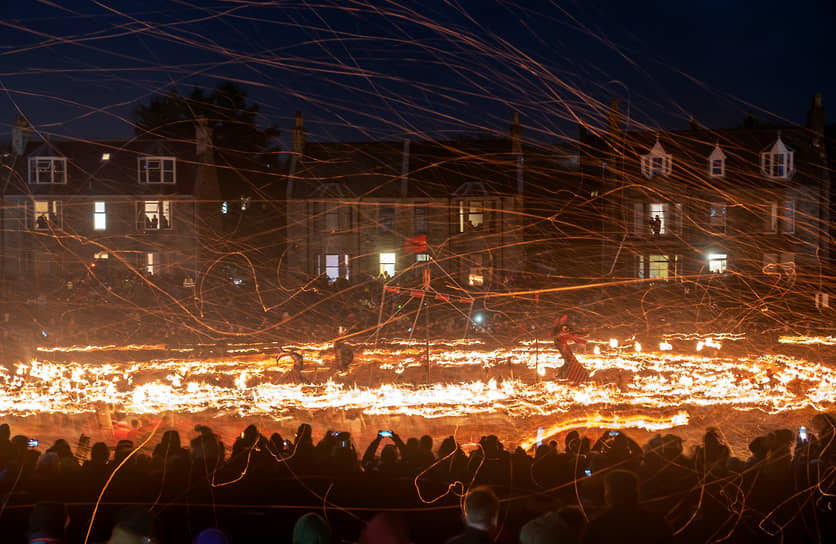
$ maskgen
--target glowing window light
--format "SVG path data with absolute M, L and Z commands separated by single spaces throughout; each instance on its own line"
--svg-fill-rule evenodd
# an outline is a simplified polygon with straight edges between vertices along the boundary
M 614 349 L 618 348 L 619 344 L 618 340 L 616 338 L 612 338 L 609 340 L 609 344 L 610 348 Z
M 672 346 L 669 342 L 665 341 L 661 341 L 663 342 L 660 342 L 659 347 L 660 351 L 668 351 L 672 350 Z
M 636 341 L 634 344 L 634 351 L 638 353 L 642 351 L 642 347 L 640 343 L 641 342 Z

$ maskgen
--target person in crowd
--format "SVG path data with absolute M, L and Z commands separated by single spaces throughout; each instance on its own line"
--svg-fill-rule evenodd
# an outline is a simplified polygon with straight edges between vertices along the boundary
M 194 540 L 194 544 L 229 544 L 229 540 L 226 534 L 221 530 L 217 528 L 209 528 L 198 533 Z
M 584 544 L 610 544 L 614 542 L 639 542 L 643 544 L 668 544 L 674 541 L 672 531 L 663 517 L 642 508 L 639 503 L 639 480 L 634 472 L 618 469 L 607 473 L 604 482 L 604 496 L 608 508 L 599 516 L 591 521 L 583 540 Z
M 138 507 L 129 507 L 122 510 L 119 514 L 107 544 L 155 544 L 157 541 L 156 521 L 153 515 L 145 509 Z
M 498 525 L 499 515 L 499 500 L 491 488 L 487 486 L 479 486 L 470 490 L 465 497 L 463 514 L 465 526 L 465 531 L 447 541 L 447 544 L 491 544 Z
M 521 529 L 519 537 L 520 544 L 577 544 L 577 537 L 562 516 L 557 512 L 547 512 L 547 513 L 526 523 Z
M 333 542 L 331 528 L 327 521 L 316 513 L 307 513 L 300 517 L 295 524 L 292 535 L 292 544 L 330 544 Z
M 64 544 L 66 540 L 66 529 L 70 520 L 65 503 L 59 502 L 49 502 L 45 501 L 36 503 L 33 507 L 29 516 L 27 536 L 29 544 Z
M 376 515 L 370 520 L 361 533 L 359 540 L 359 544 L 410 544 L 410 539 L 408 526 L 402 517 L 392 513 L 384 512 Z

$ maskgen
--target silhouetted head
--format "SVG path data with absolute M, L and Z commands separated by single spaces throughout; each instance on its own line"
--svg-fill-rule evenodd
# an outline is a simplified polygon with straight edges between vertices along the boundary
M 95 464 L 106 464 L 110 457 L 110 451 L 108 446 L 103 442 L 97 442 L 92 446 L 91 451 L 91 462 Z
M 420 448 L 428 451 L 432 451 L 433 443 L 432 438 L 428 435 L 423 435 L 420 439 Z
M 608 505 L 616 507 L 634 505 L 638 503 L 638 487 L 639 483 L 638 478 L 635 473 L 625 470 L 615 470 L 607 474 L 604 484 L 605 499 Z
M 485 531 L 491 531 L 496 527 L 498 519 L 499 509 L 499 501 L 496 495 L 490 487 L 484 486 L 480 486 L 469 491 L 465 498 L 464 509 L 465 520 L 468 526 L 477 529 Z
M 307 513 L 299 518 L 294 526 L 292 538 L 292 544 L 330 544 L 332 541 L 332 536 L 331 529 L 327 521 L 315 513 Z
M 9 441 L 10 437 L 10 428 L 8 424 L 4 423 L 0 425 L 0 442 L 4 442 Z

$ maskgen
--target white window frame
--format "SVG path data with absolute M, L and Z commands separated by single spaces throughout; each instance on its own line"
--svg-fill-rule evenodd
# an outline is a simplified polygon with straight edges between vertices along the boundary
M 777 233 L 778 231 L 779 213 L 777 201 L 768 201 L 766 204 L 766 208 L 765 212 L 766 216 L 765 221 L 765 227 L 764 231 L 767 233 Z
M 152 276 L 156 276 L 160 274 L 161 263 L 160 260 L 160 252 L 146 252 L 143 257 L 143 269 L 147 275 Z
M 761 152 L 761 173 L 766 177 L 772 179 L 786 179 L 791 178 L 794 173 L 794 151 L 786 147 L 779 135 L 778 139 L 768 150 Z
M 651 150 L 646 155 L 640 155 L 640 163 L 642 174 L 649 179 L 657 175 L 670 176 L 672 169 L 672 155 L 666 152 L 658 140 Z
M 63 157 L 51 156 L 38 156 L 29 158 L 28 177 L 29 184 L 67 184 L 67 159 Z
M 138 222 L 137 227 L 139 231 L 160 230 L 169 230 L 173 229 L 173 202 L 168 200 L 145 200 L 137 203 L 138 209 L 137 214 Z M 151 222 L 155 214 L 157 217 L 157 226 L 152 226 Z M 157 205 L 157 211 L 149 211 L 149 206 Z M 162 218 L 166 217 L 167 222 L 167 226 L 163 226 Z
M 138 157 L 138 184 L 176 184 L 176 157 L 154 156 Z M 165 175 L 170 173 L 170 176 Z
M 97 231 L 103 231 L 107 230 L 107 209 L 106 202 L 102 201 L 95 201 L 93 208 L 93 229 Z
M 459 200 L 459 228 L 458 232 L 467 232 L 469 224 L 474 230 L 480 228 L 485 222 L 485 202 L 481 200 Z
M 652 202 L 648 204 L 648 220 L 646 225 L 658 215 L 661 221 L 661 226 L 659 236 L 664 236 L 670 233 L 670 227 L 669 223 L 670 219 L 667 215 L 668 207 L 665 203 Z
M 35 199 L 32 204 L 32 213 L 27 217 L 31 217 L 31 224 L 27 227 L 32 230 L 48 231 L 51 229 L 61 229 L 63 226 L 63 216 L 62 201 L 56 200 Z M 38 227 L 38 221 L 39 214 L 46 214 L 45 218 L 47 222 L 45 227 Z M 41 211 L 37 210 L 40 204 L 46 204 L 46 209 Z M 49 216 L 50 212 L 55 216 L 54 220 Z

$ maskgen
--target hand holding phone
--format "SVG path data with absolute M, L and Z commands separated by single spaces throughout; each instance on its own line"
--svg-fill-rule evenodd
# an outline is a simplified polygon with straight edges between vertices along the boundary
M 30 439 L 28 442 L 28 446 L 31 447 L 36 447 L 39 445 L 39 441 L 35 439 Z

